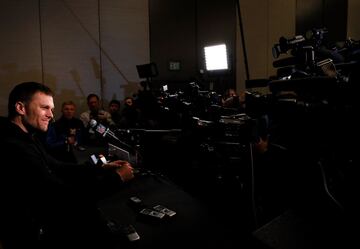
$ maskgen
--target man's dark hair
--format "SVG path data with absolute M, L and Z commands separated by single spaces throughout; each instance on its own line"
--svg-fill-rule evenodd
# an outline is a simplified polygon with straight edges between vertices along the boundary
M 76 105 L 73 101 L 69 100 L 70 101 L 64 101 L 62 104 L 62 108 L 66 105 L 71 105 L 76 107 Z
M 115 104 L 119 106 L 120 108 L 120 101 L 115 99 L 114 99 L 109 102 L 109 106 L 113 104 Z
M 17 114 L 16 110 L 15 105 L 19 100 L 25 104 L 26 104 L 30 101 L 35 93 L 40 92 L 53 97 L 53 93 L 51 89 L 43 84 L 35 82 L 24 82 L 15 86 L 11 92 L 10 91 L 8 102 L 8 117 L 11 118 L 15 117 Z
M 89 100 L 93 97 L 95 97 L 99 102 L 100 99 L 98 95 L 92 93 L 88 95 L 87 98 L 87 102 L 89 102 Z

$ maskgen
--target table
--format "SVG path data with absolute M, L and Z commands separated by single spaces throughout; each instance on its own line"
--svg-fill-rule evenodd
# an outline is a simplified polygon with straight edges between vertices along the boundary
M 140 240 L 133 242 L 129 242 L 133 248 L 154 248 L 158 247 L 163 248 L 239 248 L 241 233 L 238 238 L 229 236 L 225 224 L 220 222 L 221 214 L 213 212 L 205 205 L 200 201 L 191 196 L 173 183 L 164 176 L 156 174 L 149 173 L 142 176 L 137 177 L 127 184 L 115 194 L 99 202 L 99 207 L 102 211 L 107 219 L 114 221 L 120 225 L 133 225 L 140 237 Z M 134 196 L 140 198 L 149 208 L 159 204 L 175 211 L 176 215 L 164 220 L 154 221 L 142 219 L 138 212 L 130 203 L 129 199 Z

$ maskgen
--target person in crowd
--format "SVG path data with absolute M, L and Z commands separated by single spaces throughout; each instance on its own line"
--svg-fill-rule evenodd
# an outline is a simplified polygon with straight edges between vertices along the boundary
M 140 84 L 142 88 L 143 89 L 139 89 L 135 102 L 136 102 L 136 107 L 140 111 L 142 123 L 141 126 L 143 126 L 147 128 L 154 128 L 159 127 L 160 123 L 161 108 L 155 95 L 150 86 L 150 82 L 146 81 L 141 81 Z
M 105 111 L 106 110 L 101 109 L 100 99 L 98 95 L 92 93 L 87 96 L 87 103 L 89 110 L 86 111 L 80 114 L 80 119 L 81 119 L 83 123 L 85 128 L 88 128 L 90 120 L 93 119 L 103 124 L 104 125 L 113 125 L 114 123 L 109 112 Z
M 228 107 L 231 108 L 235 106 L 238 96 L 234 88 L 228 88 L 225 92 L 222 98 L 222 104 L 224 107 Z
M 239 111 L 244 111 L 245 109 L 245 101 L 246 93 L 243 91 L 238 94 L 237 93 L 234 88 L 228 88 L 223 96 L 221 100 L 222 106 L 226 108 L 231 108 L 236 109 Z
M 140 125 L 141 127 L 140 120 L 140 113 L 139 109 L 137 109 L 134 103 L 134 101 L 132 97 L 126 97 L 124 100 L 124 107 L 121 113 L 121 118 L 120 127 L 123 128 L 138 128 Z
M 89 110 L 86 111 L 80 114 L 80 120 L 82 121 L 86 131 L 86 135 L 87 139 L 86 144 L 90 146 L 102 146 L 107 143 L 106 139 L 100 136 L 96 132 L 90 125 L 90 120 L 94 120 L 98 123 L 102 124 L 106 127 L 114 126 L 115 123 L 113 121 L 110 113 L 106 111 L 101 108 L 100 99 L 98 95 L 92 93 L 87 96 L 87 103 Z
M 43 84 L 33 82 L 23 82 L 14 87 L 10 93 L 8 101 L 8 119 L 1 122 L 2 128 L 7 131 L 0 134 L 1 155 L 2 161 L 0 168 L 0 194 L 1 198 L 0 213 L 0 240 L 5 248 L 109 248 L 115 243 L 106 220 L 96 206 L 98 199 L 112 193 L 134 177 L 132 167 L 129 162 L 119 160 L 101 165 L 79 164 L 60 162 L 49 155 L 38 138 L 38 134 L 47 132 L 49 124 L 53 117 L 54 102 L 52 90 Z
M 49 151 L 53 156 L 59 160 L 70 162 L 76 162 L 76 158 L 74 154 L 74 149 L 84 150 L 84 147 L 82 145 L 83 141 L 86 140 L 86 134 L 85 129 L 81 120 L 75 117 L 76 111 L 76 107 L 75 103 L 71 101 L 66 101 L 68 102 L 63 102 L 61 111 L 62 115 L 59 119 L 49 125 L 46 140 L 47 147 L 49 147 Z
M 124 100 L 124 104 L 127 106 L 133 106 L 134 102 L 132 97 L 126 97 Z
M 119 126 L 121 119 L 120 109 L 121 105 L 119 100 L 114 99 L 109 102 L 109 113 L 111 114 L 111 118 L 113 121 L 115 125 L 115 126 Z

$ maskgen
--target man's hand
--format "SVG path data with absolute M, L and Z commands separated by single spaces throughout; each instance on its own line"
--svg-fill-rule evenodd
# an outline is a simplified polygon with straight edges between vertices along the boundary
M 76 138 L 73 136 L 68 136 L 67 139 L 66 143 L 72 145 L 74 145 L 76 142 Z
M 257 152 L 261 154 L 265 153 L 268 149 L 269 143 L 269 138 L 267 137 L 264 139 L 260 137 L 259 141 L 255 144 L 255 148 Z
M 97 115 L 99 120 L 106 120 L 107 116 L 106 118 L 104 111 L 99 111 L 98 115 Z
M 125 182 L 130 180 L 134 178 L 133 169 L 133 168 L 129 162 L 121 160 L 117 160 L 112 162 L 104 164 L 102 167 L 106 169 L 115 169 L 117 174 L 121 177 L 122 181 Z

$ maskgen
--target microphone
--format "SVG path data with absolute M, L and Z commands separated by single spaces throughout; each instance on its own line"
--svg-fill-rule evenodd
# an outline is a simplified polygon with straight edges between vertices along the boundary
M 107 137 L 115 140 L 119 143 L 131 150 L 134 150 L 133 147 L 122 141 L 116 136 L 114 132 L 110 130 L 111 129 L 98 122 L 94 119 L 91 119 L 89 123 L 90 127 L 103 137 Z
M 90 127 L 96 131 L 96 132 L 104 137 L 108 136 L 109 137 L 116 139 L 117 140 L 121 140 L 107 127 L 106 127 L 100 123 L 95 120 L 96 119 L 91 119 L 89 123 Z

